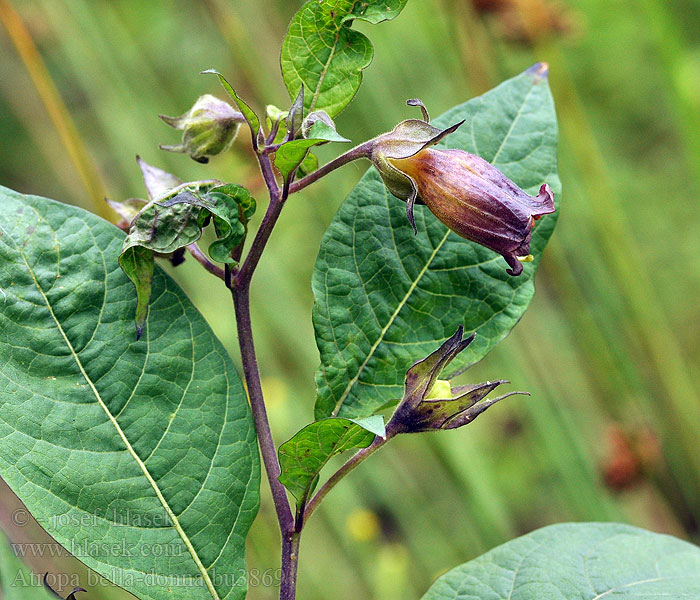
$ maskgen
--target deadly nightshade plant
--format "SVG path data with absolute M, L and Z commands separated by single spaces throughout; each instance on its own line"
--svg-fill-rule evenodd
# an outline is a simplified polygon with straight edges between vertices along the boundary
M 337 482 L 398 434 L 450 430 L 466 425 L 506 395 L 488 397 L 506 380 L 453 386 L 452 375 L 479 360 L 516 325 L 532 297 L 535 270 L 556 222 L 559 185 L 556 162 L 557 127 L 545 64 L 538 64 L 487 93 L 457 106 L 433 121 L 419 99 L 407 101 L 423 114 L 356 146 L 319 168 L 313 147 L 350 141 L 336 131 L 334 118 L 353 98 L 374 52 L 368 38 L 351 28 L 355 20 L 377 23 L 398 17 L 407 0 L 352 2 L 308 0 L 294 16 L 282 45 L 281 71 L 292 101 L 286 111 L 269 104 L 262 119 L 217 70 L 203 72 L 216 75 L 233 104 L 205 94 L 181 117 L 162 119 L 182 133 L 181 143 L 163 149 L 185 153 L 200 164 L 228 150 L 242 128 L 268 193 L 264 215 L 250 240 L 251 224 L 258 203 L 244 186 L 210 177 L 187 182 L 138 158 L 147 198 L 109 202 L 121 219 L 118 228 L 76 208 L 0 188 L 0 289 L 3 307 L 0 319 L 0 474 L 49 533 L 67 549 L 98 541 L 125 546 L 130 552 L 80 556 L 85 564 L 143 600 L 234 600 L 247 595 L 245 540 L 259 505 L 260 455 L 271 492 L 281 536 L 280 599 L 295 598 L 301 534 L 308 520 Z M 338 168 L 362 158 L 373 165 L 343 203 L 322 240 L 313 276 L 313 320 L 320 357 L 314 421 L 276 449 L 266 412 L 250 316 L 250 283 L 283 209 L 295 195 Z M 528 555 L 577 598 L 593 579 L 606 589 L 672 579 L 685 590 L 700 588 L 697 578 L 684 580 L 657 559 L 666 552 L 682 553 L 689 574 L 700 554 L 684 542 L 645 538 L 645 553 L 632 570 L 619 568 L 611 575 L 592 566 L 585 582 L 575 582 L 565 568 L 610 540 L 637 540 L 642 535 L 621 526 L 580 525 L 536 531 L 537 547 L 558 550 L 534 552 L 525 537 L 492 552 L 519 566 Z M 245 388 L 225 350 L 178 286 L 155 265 L 158 258 L 180 265 L 187 258 L 200 264 L 232 294 Z M 445 589 L 481 596 L 470 562 L 439 580 L 425 598 L 438 600 Z M 502 568 L 488 589 L 499 598 L 516 598 L 514 579 L 530 572 Z M 322 470 L 333 456 L 352 450 L 354 454 L 322 483 Z M 545 599 L 536 570 L 531 580 L 520 581 L 517 590 Z M 167 546 L 168 553 L 144 553 L 143 549 Z M 605 547 L 609 555 L 621 556 L 617 546 Z M 206 228 L 210 245 L 199 247 Z

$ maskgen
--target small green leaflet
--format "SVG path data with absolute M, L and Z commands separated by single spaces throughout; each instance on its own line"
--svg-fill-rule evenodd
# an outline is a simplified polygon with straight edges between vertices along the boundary
M 217 76 L 220 82 L 226 91 L 235 102 L 246 120 L 252 132 L 254 140 L 260 130 L 260 121 L 258 117 L 249 105 L 240 97 L 222 74 L 214 69 L 208 69 L 201 72 L 200 74 L 213 74 Z
M 626 525 L 611 523 L 575 523 L 549 526 L 508 542 L 440 577 L 421 600 L 481 599 L 486 600 L 578 599 L 585 600 L 655 600 L 665 598 L 676 600 L 697 600 L 700 596 L 700 547 L 670 536 L 653 533 Z
M 298 168 L 305 163 L 307 155 L 311 147 L 331 142 L 349 142 L 350 140 L 339 135 L 331 118 L 323 111 L 315 111 L 303 119 L 304 88 L 302 87 L 288 114 L 286 123 L 289 141 L 281 145 L 276 151 L 274 162 L 285 180 Z M 304 139 L 294 139 L 302 133 Z M 303 170 L 308 170 L 308 165 Z
M 276 166 L 285 178 L 302 164 L 306 161 L 308 151 L 311 147 L 332 141 L 337 142 L 350 142 L 335 133 L 335 137 L 328 133 L 326 137 L 320 137 L 327 133 L 319 126 L 320 131 L 316 133 L 319 137 L 312 139 L 302 139 L 290 141 L 280 146 L 276 153 L 274 162 Z M 335 139 L 327 139 L 331 137 Z
M 291 98 L 296 98 L 302 85 L 306 87 L 307 92 L 304 104 L 308 111 L 324 110 L 332 117 L 338 114 L 353 98 L 361 83 L 363 70 L 370 65 L 373 55 L 373 46 L 367 37 L 351 28 L 352 20 L 359 19 L 374 24 L 393 19 L 403 10 L 407 0 L 309 0 L 302 7 L 293 18 L 282 45 L 281 58 L 282 74 Z
M 299 504 L 303 504 L 309 497 L 318 481 L 319 472 L 332 457 L 347 450 L 369 446 L 376 436 L 385 437 L 383 417 L 377 415 L 366 419 L 357 420 L 340 418 L 327 418 L 308 425 L 279 447 L 279 457 L 281 472 L 279 479 L 295 498 Z

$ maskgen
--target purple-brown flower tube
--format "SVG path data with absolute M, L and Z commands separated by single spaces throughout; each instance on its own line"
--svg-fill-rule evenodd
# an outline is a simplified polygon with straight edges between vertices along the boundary
M 554 199 L 551 189 L 546 183 L 541 186 L 537 196 L 530 196 L 517 186 L 495 167 L 480 157 L 457 149 L 443 150 L 426 147 L 415 154 L 404 158 L 388 158 L 388 162 L 398 171 L 411 179 L 420 198 L 437 218 L 458 235 L 487 247 L 502 255 L 510 267 L 507 272 L 512 275 L 519 275 L 523 269 L 521 261 L 529 256 L 531 231 L 537 218 L 555 211 Z

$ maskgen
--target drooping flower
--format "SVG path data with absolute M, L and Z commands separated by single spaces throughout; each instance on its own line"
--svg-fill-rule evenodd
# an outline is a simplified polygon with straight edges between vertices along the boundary
M 434 127 L 428 123 L 428 114 L 421 102 L 413 99 L 410 104 L 420 106 L 425 120 L 411 119 L 398 124 L 392 131 L 373 140 L 371 159 L 389 190 L 395 196 L 406 201 L 408 219 L 416 231 L 413 213 L 415 203 L 425 204 L 437 218 L 458 235 L 482 245 L 502 255 L 510 267 L 507 272 L 512 275 L 518 275 L 523 271 L 522 262 L 530 260 L 530 238 L 536 219 L 555 210 L 553 194 L 548 184 L 543 183 L 537 196 L 527 194 L 495 167 L 479 156 L 457 149 L 446 150 L 430 148 L 458 128 L 462 122 L 443 130 Z
M 537 196 L 530 196 L 517 186 L 495 167 L 479 156 L 456 149 L 445 150 L 426 148 L 412 156 L 401 159 L 389 159 L 391 164 L 414 181 L 420 198 L 437 218 L 458 235 L 496 251 L 504 257 L 510 268 L 507 272 L 512 275 L 519 275 L 523 269 L 521 261 L 529 259 L 531 233 L 537 218 L 555 211 L 553 194 L 548 184 L 543 183 Z

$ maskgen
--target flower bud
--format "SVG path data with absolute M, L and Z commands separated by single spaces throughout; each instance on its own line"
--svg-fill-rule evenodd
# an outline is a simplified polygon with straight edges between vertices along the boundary
M 227 151 L 233 142 L 244 119 L 242 114 L 233 109 L 229 104 L 209 94 L 200 97 L 189 111 L 179 117 L 159 116 L 163 121 L 174 128 L 183 131 L 182 144 L 170 146 L 161 145 L 160 149 L 176 152 L 188 153 L 196 162 L 208 163 L 209 157 Z
M 451 361 L 473 341 L 474 335 L 464 338 L 461 325 L 455 334 L 441 345 L 438 349 L 425 358 L 417 362 L 407 371 L 404 396 L 386 426 L 387 435 L 392 436 L 398 433 L 408 433 L 446 429 L 454 429 L 469 423 L 495 403 L 514 394 L 527 394 L 523 392 L 513 392 L 494 398 L 485 398 L 488 394 L 500 385 L 508 382 L 504 380 L 488 381 L 483 383 L 452 388 L 449 382 L 437 378 Z
M 537 196 L 529 196 L 495 167 L 480 157 L 458 149 L 445 150 L 430 148 L 462 125 L 462 121 L 443 131 L 428 124 L 428 112 L 419 100 L 410 100 L 408 104 L 421 107 L 424 120 L 412 119 L 401 122 L 391 132 L 381 135 L 372 142 L 371 159 L 391 194 L 407 202 L 406 210 L 409 221 L 416 232 L 413 211 L 415 202 L 425 204 L 442 223 L 462 237 L 482 245 L 501 254 L 511 268 L 506 271 L 511 275 L 518 275 L 524 270 L 521 263 L 531 260 L 529 245 L 534 222 L 543 215 L 554 212 L 555 208 L 552 191 L 546 183 L 542 185 Z

